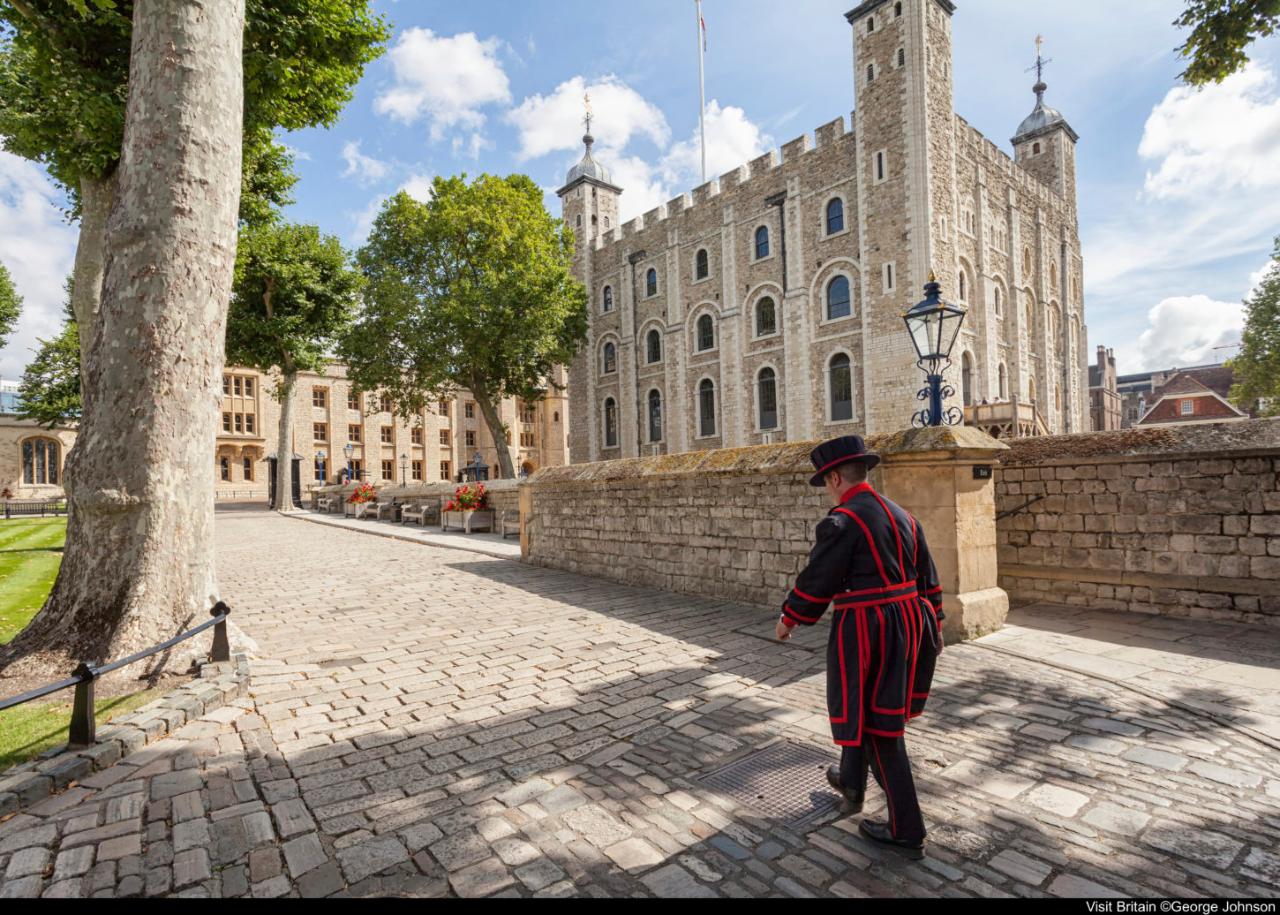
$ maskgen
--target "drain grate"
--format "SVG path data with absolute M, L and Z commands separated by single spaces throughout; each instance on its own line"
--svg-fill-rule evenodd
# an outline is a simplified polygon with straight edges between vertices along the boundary
M 770 818 L 781 820 L 790 826 L 800 826 L 839 809 L 841 800 L 826 782 L 825 771 L 834 761 L 831 751 L 784 741 L 755 752 L 720 769 L 707 774 L 698 779 L 704 785 Z

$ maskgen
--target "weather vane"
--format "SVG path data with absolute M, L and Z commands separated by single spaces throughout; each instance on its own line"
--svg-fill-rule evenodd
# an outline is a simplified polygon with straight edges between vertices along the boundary
M 1043 35 L 1037 34 L 1035 41 L 1037 52 L 1037 59 L 1036 64 L 1027 71 L 1035 70 L 1037 73 L 1037 81 L 1043 83 L 1043 71 L 1046 66 L 1053 62 L 1051 59 L 1044 59 L 1042 53 L 1044 43 L 1044 39 Z
M 585 119 L 585 124 L 587 133 L 590 134 L 591 128 L 592 114 L 591 103 L 589 93 L 584 93 Z

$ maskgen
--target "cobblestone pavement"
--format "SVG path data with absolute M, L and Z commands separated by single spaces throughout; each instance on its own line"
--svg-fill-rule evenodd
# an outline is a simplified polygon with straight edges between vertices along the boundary
M 909 737 L 931 835 L 929 859 L 914 864 L 864 843 L 852 819 L 830 814 L 801 827 L 765 818 L 703 787 L 697 777 L 776 740 L 831 750 L 821 707 L 822 632 L 807 632 L 788 648 L 771 642 L 772 613 L 633 588 L 271 516 L 227 515 L 218 519 L 221 581 L 240 622 L 261 645 L 250 700 L 187 726 L 177 734 L 0 825 L 0 896 L 150 895 L 805 896 L 1275 895 L 1280 871 L 1280 763 L 1274 751 L 1239 733 L 1120 686 L 970 645 L 947 649 L 930 710 Z
M 1029 658 L 1118 681 L 1166 698 L 1173 698 L 1258 733 L 1280 745 L 1280 631 L 1267 627 L 1119 613 L 1057 606 L 1036 605 L 1011 611 L 1007 627 L 982 642 Z M 1188 690 L 1188 678 L 1197 686 Z

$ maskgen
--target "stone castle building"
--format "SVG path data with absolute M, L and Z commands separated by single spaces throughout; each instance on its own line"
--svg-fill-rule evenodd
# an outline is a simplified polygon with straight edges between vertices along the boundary
M 360 478 L 376 485 L 452 481 L 479 453 L 495 479 L 498 475 L 497 451 L 478 405 L 467 391 L 460 391 L 407 420 L 395 414 L 389 397 L 355 390 L 342 365 L 332 365 L 322 374 L 300 373 L 293 394 L 293 452 L 301 460 L 301 488 L 334 482 L 347 467 L 346 445 L 352 445 L 352 469 Z M 280 405 L 273 395 L 276 379 L 255 371 L 228 367 L 224 373 L 222 407 L 213 468 L 220 498 L 264 498 L 270 485 L 269 458 L 276 454 Z M 500 416 L 508 428 L 509 445 L 517 472 L 531 473 L 542 467 L 567 463 L 567 408 L 564 394 L 551 391 L 543 401 L 525 404 L 511 397 L 500 404 Z
M 850 13 L 857 106 L 850 131 L 841 117 L 794 141 L 627 223 L 617 222 L 623 191 L 593 154 L 589 121 L 585 155 L 559 192 L 565 220 L 578 232 L 574 271 L 590 292 L 589 342 L 570 368 L 571 458 L 576 462 L 908 428 L 923 382 L 902 319 L 932 272 L 943 280 L 945 297 L 969 308 L 950 374 L 959 401 L 1033 405 L 1031 427 L 1058 434 L 1089 430 L 1087 362 L 1075 171 L 1076 135 L 1063 116 L 1045 103 L 1043 81 L 1035 84 L 1036 106 L 1015 134 L 1012 159 L 953 112 L 951 3 L 947 0 L 867 0 Z
M 1097 365 L 1089 367 L 1089 391 L 1091 424 L 1090 431 L 1116 431 L 1122 429 L 1124 409 L 1124 401 L 1118 387 L 1117 363 L 1114 350 L 1100 345 L 1097 349 Z

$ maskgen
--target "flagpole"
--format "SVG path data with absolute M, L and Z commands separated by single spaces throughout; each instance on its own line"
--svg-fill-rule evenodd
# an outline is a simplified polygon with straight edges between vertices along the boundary
M 695 0 L 696 10 L 696 33 L 698 42 L 700 88 L 700 120 L 701 142 L 702 184 L 707 183 L 706 106 L 705 71 L 705 45 L 704 22 L 702 15 L 702 0 Z

